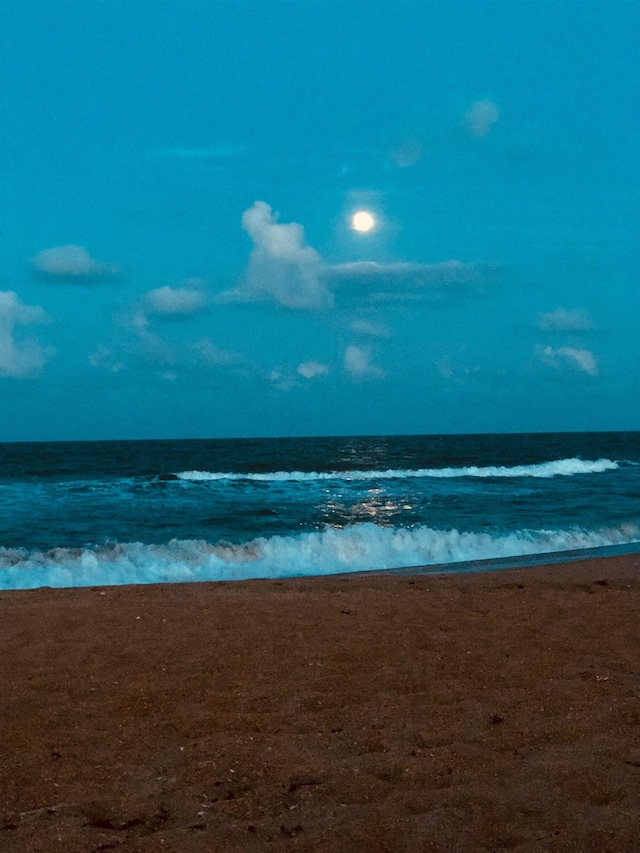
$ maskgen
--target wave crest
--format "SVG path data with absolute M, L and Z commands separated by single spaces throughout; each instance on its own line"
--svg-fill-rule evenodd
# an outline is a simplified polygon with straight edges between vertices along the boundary
M 339 472 L 321 472 L 283 471 L 260 473 L 211 472 L 194 470 L 181 472 L 174 475 L 178 480 L 194 482 L 228 480 L 236 481 L 240 480 L 265 482 L 336 480 L 365 480 L 423 478 L 454 478 L 467 477 L 490 478 L 510 478 L 523 477 L 546 478 L 598 473 L 619 469 L 619 463 L 608 459 L 582 460 L 576 457 L 535 464 L 515 466 L 475 466 L 415 469 L 359 470 Z
M 109 544 L 90 548 L 58 548 L 45 552 L 0 548 L 0 589 L 25 589 L 45 586 L 67 587 L 202 581 L 218 581 L 322 575 L 402 567 L 411 567 L 529 555 L 628 544 L 640 542 L 640 528 L 633 523 L 600 530 L 522 530 L 500 534 L 461 532 L 455 529 L 441 530 L 425 527 L 393 529 L 379 527 L 371 522 L 339 529 L 327 528 L 317 532 L 257 539 L 243 544 L 211 543 L 201 540 L 173 540 L 165 545 L 147 545 L 140 543 Z

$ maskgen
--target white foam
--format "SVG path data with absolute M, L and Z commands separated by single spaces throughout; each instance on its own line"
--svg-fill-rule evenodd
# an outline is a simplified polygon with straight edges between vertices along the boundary
M 194 470 L 181 472 L 176 475 L 179 480 L 190 481 L 243 480 L 263 482 L 332 480 L 365 480 L 419 478 L 457 478 L 461 477 L 502 478 L 524 477 L 545 478 L 583 474 L 600 473 L 620 468 L 618 462 L 607 459 L 592 460 L 582 460 L 578 458 L 570 458 L 529 465 L 511 466 L 491 466 L 481 467 L 475 466 L 413 469 L 359 470 L 339 472 L 318 472 L 284 471 L 261 473 L 235 473 L 213 472 Z
M 257 539 L 238 545 L 221 543 L 213 544 L 200 540 L 174 540 L 165 545 L 146 545 L 138 543 L 115 544 L 85 549 L 60 548 L 45 552 L 0 548 L 0 589 L 20 589 L 42 587 L 69 587 L 197 581 L 215 581 L 321 575 L 377 569 L 450 563 L 599 547 L 640 542 L 640 528 L 634 524 L 599 530 L 522 530 L 502 534 L 476 533 L 418 527 L 411 529 L 392 529 L 364 523 L 340 529 L 327 528 L 317 532 Z

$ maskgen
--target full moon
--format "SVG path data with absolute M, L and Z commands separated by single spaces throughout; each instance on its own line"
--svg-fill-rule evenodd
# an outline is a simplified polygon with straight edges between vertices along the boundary
M 365 210 L 359 210 L 351 217 L 351 225 L 354 230 L 364 233 L 372 230 L 376 223 L 372 214 Z

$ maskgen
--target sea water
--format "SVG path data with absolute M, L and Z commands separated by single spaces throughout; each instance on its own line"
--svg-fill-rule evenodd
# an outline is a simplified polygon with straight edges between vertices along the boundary
M 569 555 L 584 549 L 640 550 L 640 432 L 628 433 L 346 437 L 231 440 L 179 440 L 0 444 L 0 585 L 1 589 L 285 577 L 447 564 L 454 570 L 461 562 L 546 554 L 559 551 Z

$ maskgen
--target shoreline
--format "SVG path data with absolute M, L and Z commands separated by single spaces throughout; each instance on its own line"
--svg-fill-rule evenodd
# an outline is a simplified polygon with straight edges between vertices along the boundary
M 372 570 L 361 573 L 368 574 L 389 573 L 393 574 L 410 575 L 471 574 L 498 571 L 517 571 L 521 569 L 555 566 L 556 567 L 568 563 L 581 562 L 617 557 L 623 557 L 637 555 L 640 559 L 640 542 L 590 548 L 537 553 L 445 563 Z
M 19 853 L 38 849 L 170 851 L 353 850 L 401 851 L 494 849 L 632 852 L 640 835 L 640 670 L 637 659 L 640 599 L 639 552 L 526 567 L 424 574 L 403 570 L 267 580 L 1 591 L 0 596 L 0 694 L 4 750 L 0 751 L 0 848 Z

